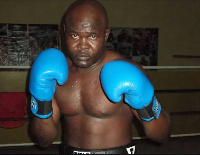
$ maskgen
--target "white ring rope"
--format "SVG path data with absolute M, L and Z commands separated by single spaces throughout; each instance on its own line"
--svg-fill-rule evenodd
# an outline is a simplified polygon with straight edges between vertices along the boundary
M 200 66 L 141 66 L 145 69 L 150 70 L 154 69 L 152 70 L 166 70 L 181 69 L 200 69 Z M 26 70 L 31 68 L 31 66 L 0 66 L 0 69 L 19 69 Z
M 30 146 L 37 145 L 39 144 L 31 143 L 20 143 L 18 144 L 0 144 L 0 147 L 15 147 L 26 146 Z M 185 137 L 200 136 L 200 133 L 192 133 L 188 134 L 176 134 L 169 136 L 172 138 L 174 138 L 179 137 L 177 138 Z M 147 137 L 132 137 L 132 138 L 137 140 L 140 139 L 147 139 Z M 53 143 L 53 144 L 57 144 L 57 145 L 61 144 L 61 141 L 56 141 L 54 142 Z

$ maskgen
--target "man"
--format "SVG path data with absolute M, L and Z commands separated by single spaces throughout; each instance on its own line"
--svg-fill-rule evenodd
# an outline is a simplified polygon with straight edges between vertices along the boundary
M 32 104 L 31 111 L 38 117 L 34 117 L 31 123 L 32 131 L 38 142 L 42 147 L 48 147 L 55 139 L 57 135 L 57 129 L 60 118 L 63 117 L 65 126 L 63 148 L 63 153 L 68 154 L 93 154 L 97 153 L 108 154 L 135 153 L 135 145 L 132 139 L 131 127 L 133 118 L 136 117 L 141 121 L 146 135 L 153 140 L 160 142 L 166 142 L 170 134 L 170 123 L 168 114 L 159 103 L 154 94 L 153 86 L 144 74 L 143 69 L 116 52 L 107 50 L 104 46 L 109 35 L 108 21 L 106 12 L 103 6 L 98 2 L 94 0 L 78 0 L 71 5 L 64 16 L 64 24 L 65 40 L 67 52 L 67 62 L 61 52 L 57 50 L 51 49 L 40 54 L 32 66 L 30 80 L 30 91 L 32 95 Z M 55 86 L 56 81 L 59 83 Z

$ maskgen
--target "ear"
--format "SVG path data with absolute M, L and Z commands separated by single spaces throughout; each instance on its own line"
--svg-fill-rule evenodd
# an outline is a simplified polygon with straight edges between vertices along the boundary
M 109 28 L 106 30 L 105 37 L 105 42 L 106 42 L 108 38 L 110 33 L 110 29 Z

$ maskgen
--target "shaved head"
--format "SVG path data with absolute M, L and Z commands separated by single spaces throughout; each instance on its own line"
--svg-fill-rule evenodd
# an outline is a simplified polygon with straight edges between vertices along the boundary
M 65 12 L 64 23 L 67 28 L 69 24 L 72 24 L 69 22 L 72 22 L 74 17 L 74 20 L 78 16 L 82 18 L 93 18 L 97 19 L 93 22 L 97 22 L 97 24 L 104 24 L 106 30 L 108 27 L 108 19 L 106 11 L 104 7 L 98 1 L 94 0 L 78 0 L 76 1 L 70 5 L 66 13 Z

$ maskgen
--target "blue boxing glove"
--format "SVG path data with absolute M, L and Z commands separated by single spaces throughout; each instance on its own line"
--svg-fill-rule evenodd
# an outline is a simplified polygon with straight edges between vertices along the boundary
M 161 106 L 154 95 L 154 89 L 151 83 L 141 70 L 134 65 L 124 61 L 117 60 L 109 62 L 108 63 L 104 65 L 101 71 L 100 78 L 103 89 L 108 98 L 113 102 L 119 102 L 122 98 L 123 93 L 125 97 L 125 102 L 129 104 L 132 108 L 136 109 L 141 119 L 146 120 L 144 121 L 149 121 L 155 118 L 156 119 L 158 118 L 161 110 Z
M 45 119 L 51 116 L 53 112 L 52 107 L 52 99 L 56 89 L 56 83 L 58 82 L 59 85 L 63 85 L 66 81 L 68 76 L 68 65 L 67 60 L 64 54 L 60 51 L 57 49 L 51 48 L 43 51 L 37 56 L 32 66 L 30 75 L 30 79 L 29 88 L 31 95 L 31 110 L 33 114 L 40 118 Z

